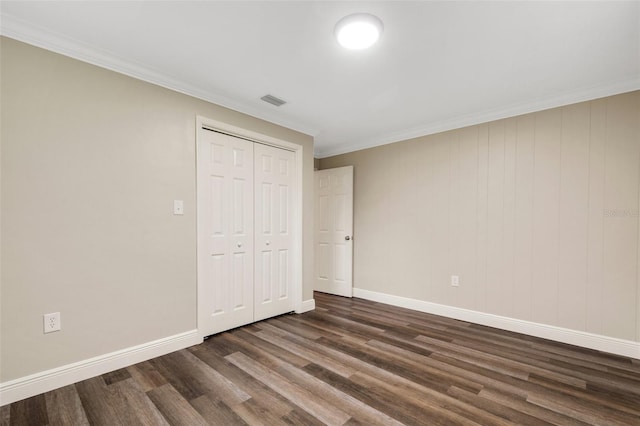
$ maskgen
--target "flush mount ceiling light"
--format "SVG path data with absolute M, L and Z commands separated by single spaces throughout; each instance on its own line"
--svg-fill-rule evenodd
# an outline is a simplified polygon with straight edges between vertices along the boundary
M 356 13 L 342 18 L 336 25 L 334 34 L 340 44 L 346 48 L 356 50 L 368 48 L 378 40 L 383 29 L 382 21 L 377 17 L 373 15 L 365 13 Z

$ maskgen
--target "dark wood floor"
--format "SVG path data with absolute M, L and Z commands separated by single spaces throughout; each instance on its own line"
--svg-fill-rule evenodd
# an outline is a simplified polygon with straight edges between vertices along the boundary
M 414 424 L 435 425 L 472 424 L 489 425 L 512 424 L 524 425 L 555 424 L 640 425 L 640 361 L 579 348 L 458 321 L 361 300 L 316 294 L 316 311 L 300 315 L 286 315 L 211 337 L 205 343 L 0 408 L 0 424 L 132 425 L 136 424 L 181 425 L 287 424 L 304 425 L 327 424 Z

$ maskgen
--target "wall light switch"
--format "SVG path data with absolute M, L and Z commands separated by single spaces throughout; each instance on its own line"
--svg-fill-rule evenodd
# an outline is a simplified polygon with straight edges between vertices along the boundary
M 176 215 L 183 215 L 184 213 L 184 209 L 183 200 L 174 200 L 174 205 L 173 214 Z

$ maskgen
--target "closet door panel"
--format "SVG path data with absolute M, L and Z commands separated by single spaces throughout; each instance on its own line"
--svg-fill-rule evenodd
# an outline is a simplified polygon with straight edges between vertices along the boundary
M 249 323 L 254 320 L 253 291 L 254 236 L 253 223 L 253 192 L 254 178 L 253 143 L 237 138 L 209 131 L 203 131 L 199 147 L 198 160 L 199 233 L 199 238 L 205 239 L 203 246 L 207 249 L 200 250 L 198 260 L 198 279 L 203 281 L 199 286 L 199 309 L 205 311 L 200 313 L 203 324 L 203 334 L 208 335 Z
M 255 321 L 293 311 L 292 288 L 292 270 L 291 255 L 294 242 L 291 227 L 291 219 L 293 215 L 292 195 L 294 179 L 294 153 L 285 150 L 264 145 L 256 144 L 254 148 L 255 162 L 255 243 L 256 257 L 261 259 L 255 266 Z

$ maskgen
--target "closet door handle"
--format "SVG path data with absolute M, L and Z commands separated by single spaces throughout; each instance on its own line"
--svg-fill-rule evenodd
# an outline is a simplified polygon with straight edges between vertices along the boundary
M 237 247 L 240 248 L 242 247 L 242 243 L 241 242 L 237 242 Z
M 270 241 L 266 241 L 266 245 L 269 246 L 270 245 Z

